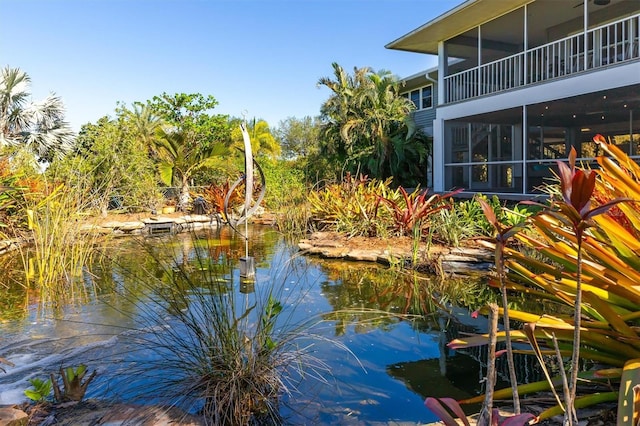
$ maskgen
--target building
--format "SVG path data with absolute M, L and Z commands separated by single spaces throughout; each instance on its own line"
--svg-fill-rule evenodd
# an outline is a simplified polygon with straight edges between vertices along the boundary
M 539 193 L 539 186 L 552 175 L 557 160 L 566 159 L 572 146 L 582 161 L 592 163 L 598 152 L 591 138 L 599 133 L 609 137 L 633 158 L 640 159 L 640 0 L 468 0 L 457 7 L 388 44 L 387 48 L 438 56 L 438 67 L 406 78 L 404 89 L 417 106 L 414 116 L 417 123 L 434 137 L 433 164 L 433 189 L 440 192 L 463 187 L 466 192 L 518 196 Z

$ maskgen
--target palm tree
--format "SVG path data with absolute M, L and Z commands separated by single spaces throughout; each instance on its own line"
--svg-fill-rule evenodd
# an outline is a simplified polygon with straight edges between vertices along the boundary
M 124 115 L 132 124 L 138 138 L 140 138 L 144 144 L 151 149 L 158 137 L 158 133 L 165 123 L 149 106 L 137 103 L 133 105 L 133 110 L 126 110 Z
M 358 132 L 353 131 L 358 125 L 360 112 L 358 106 L 358 92 L 366 81 L 366 75 L 371 72 L 370 68 L 360 68 L 354 67 L 354 73 L 350 76 L 338 63 L 332 63 L 335 80 L 328 77 L 319 79 L 318 86 L 324 85 L 330 89 L 333 93 L 321 107 L 321 118 L 325 121 L 322 130 L 326 150 L 343 157 L 358 156 Z
M 224 168 L 224 156 L 229 153 L 227 146 L 222 142 L 206 144 L 200 142 L 194 132 L 164 125 L 158 132 L 158 138 L 153 140 L 160 160 L 158 167 L 162 181 L 169 186 L 175 183 L 181 186 L 178 209 L 185 209 L 190 201 L 189 188 L 189 180 L 194 172 L 202 168 Z
M 411 135 L 411 126 L 403 126 L 413 108 L 410 102 L 398 94 L 398 80 L 388 71 L 383 70 L 376 73 L 368 73 L 368 83 L 363 87 L 359 104 L 363 110 L 359 126 L 361 130 L 375 145 L 374 155 L 370 157 L 368 165 L 374 175 L 385 178 L 393 174 L 395 167 L 390 161 L 394 149 L 393 137 L 401 137 L 408 139 Z
M 37 156 L 40 161 L 49 161 L 69 151 L 72 147 L 75 136 L 69 125 L 64 119 L 64 106 L 60 97 L 51 94 L 41 101 L 36 102 L 29 99 L 31 95 L 29 91 L 31 79 L 25 72 L 17 68 L 4 67 L 0 72 L 0 147 L 7 146 L 26 146 Z
M 247 123 L 247 130 L 250 136 L 254 156 L 264 155 L 273 158 L 278 157 L 281 153 L 281 147 L 278 141 L 274 136 L 268 124 L 265 120 L 255 118 Z M 231 120 L 231 124 L 232 129 L 231 134 L 232 146 L 239 148 L 243 148 L 243 138 L 238 119 Z
M 414 107 L 409 100 L 399 95 L 399 81 L 391 72 L 383 70 L 376 72 L 369 68 L 354 68 L 353 75 L 349 75 L 339 64 L 333 63 L 334 79 L 326 77 L 319 80 L 317 84 L 327 86 L 333 93 L 321 107 L 322 131 L 322 145 L 326 154 L 336 156 L 343 162 L 354 162 L 357 168 L 375 177 L 384 179 L 393 176 L 399 184 L 413 184 L 424 180 L 424 164 L 428 149 L 425 143 L 425 137 L 417 132 L 410 114 Z

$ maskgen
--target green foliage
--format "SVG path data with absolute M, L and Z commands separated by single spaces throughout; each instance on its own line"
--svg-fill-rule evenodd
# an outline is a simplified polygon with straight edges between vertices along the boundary
M 28 380 L 31 385 L 31 388 L 24 391 L 25 396 L 31 400 L 35 402 L 43 402 L 48 399 L 51 393 L 52 389 L 52 382 L 50 379 L 44 380 L 37 378 L 33 378 Z
M 74 367 L 60 368 L 59 373 L 63 383 L 62 391 L 57 382 L 51 374 L 51 382 L 53 386 L 54 395 L 56 402 L 61 402 L 74 401 L 78 402 L 83 400 L 89 385 L 98 373 L 95 371 L 83 382 L 84 377 L 88 371 L 86 365 L 82 364 L 75 368 Z
M 349 74 L 338 64 L 333 62 L 334 79 L 326 77 L 319 80 L 318 85 L 328 87 L 332 93 L 328 100 L 321 107 L 322 128 L 321 133 L 321 151 L 323 155 L 333 157 L 335 162 L 343 165 L 354 174 L 360 170 L 380 180 L 393 176 L 397 185 L 414 186 L 424 180 L 424 162 L 428 153 L 427 141 L 424 136 L 416 133 L 410 114 L 414 106 L 408 99 L 399 96 L 399 80 L 388 71 L 375 72 L 369 68 L 354 68 L 353 76 Z
M 271 159 L 275 159 L 280 155 L 281 151 L 280 145 L 271 130 L 267 122 L 261 119 L 254 119 L 246 123 L 248 133 L 251 141 L 252 153 L 254 158 L 267 157 Z M 231 139 L 232 147 L 244 151 L 244 147 L 243 136 L 239 125 L 244 121 L 235 117 L 229 123 L 231 130 Z
M 311 214 L 319 227 L 329 227 L 339 232 L 344 232 L 351 236 L 361 235 L 366 236 L 382 236 L 387 235 L 387 230 L 392 227 L 393 221 L 388 209 L 380 208 L 381 200 L 386 199 L 394 201 L 399 200 L 401 196 L 389 188 L 391 179 L 381 181 L 374 179 L 369 180 L 366 176 L 361 176 L 357 179 L 348 174 L 342 183 L 328 185 L 321 190 L 311 192 L 308 197 L 311 208 Z
M 482 227 L 479 225 L 485 220 L 478 205 L 477 207 L 472 201 L 467 200 L 458 203 L 451 201 L 449 208 L 441 210 L 435 214 L 431 221 L 432 233 L 435 239 L 447 245 L 455 247 L 459 247 L 464 240 L 481 235 L 482 235 Z
M 176 185 L 181 187 L 181 193 L 178 205 L 179 209 L 186 210 L 190 202 L 189 182 L 197 172 L 207 170 L 226 170 L 229 166 L 228 158 L 231 133 L 227 115 L 211 114 L 218 102 L 210 95 L 176 93 L 172 96 L 164 93 L 147 102 L 146 107 L 161 118 L 167 124 L 160 128 L 153 140 L 156 158 L 161 181 L 167 186 Z M 207 184 L 211 182 L 197 182 Z
M 521 225 L 536 209 L 529 207 L 515 205 L 512 209 L 504 208 L 499 198 L 495 195 L 489 198 L 481 194 L 476 194 L 475 198 L 470 200 L 451 201 L 449 209 L 441 211 L 434 216 L 432 223 L 434 236 L 444 243 L 453 246 L 459 246 L 463 240 L 480 236 L 493 236 L 494 226 L 488 221 L 478 200 L 481 199 L 488 204 L 499 222 L 507 226 Z
M 640 206 L 640 167 L 617 147 L 598 136 L 595 140 L 607 155 L 597 158 L 600 168 L 596 171 L 576 169 L 575 154 L 571 153 L 569 166 L 560 166 L 559 186 L 549 192 L 554 194 L 546 208 L 527 219 L 533 230 L 515 234 L 518 246 L 504 248 L 507 275 L 504 284 L 507 290 L 536 297 L 547 306 L 557 307 L 555 315 L 509 309 L 510 318 L 525 324 L 524 331 L 512 331 L 514 341 L 531 344 L 532 352 L 542 361 L 543 355 L 559 353 L 563 359 L 572 358 L 569 368 L 572 374 L 577 374 L 580 368 L 576 352 L 580 359 L 621 368 L 633 360 L 640 358 L 640 349 L 637 322 L 640 317 L 640 292 L 637 287 L 640 277 Z M 569 407 L 599 398 L 576 398 L 575 376 L 565 381 L 565 399 Z M 451 342 L 451 348 L 486 343 L 486 335 Z M 620 381 L 619 376 L 611 378 L 607 376 L 608 386 Z M 628 385 L 621 383 L 621 394 Z M 587 391 L 595 393 L 599 389 L 595 387 Z M 533 251 L 537 251 L 538 257 L 529 255 Z M 607 374 L 603 369 L 594 374 Z M 527 251 L 516 250 L 523 246 Z
M 85 188 L 87 192 L 84 196 L 93 199 L 92 207 L 106 214 L 109 200 L 113 197 L 123 198 L 124 207 L 130 210 L 148 210 L 160 207 L 162 196 L 157 187 L 157 177 L 153 160 L 149 154 L 148 137 L 141 128 L 140 123 L 135 121 L 133 113 L 125 108 L 118 110 L 118 117 L 113 120 L 106 117 L 99 119 L 97 123 L 84 125 L 79 135 L 75 151 L 60 161 L 54 161 L 46 173 L 53 180 L 64 181 L 74 186 Z
M 288 160 L 301 159 L 305 159 L 319 152 L 319 138 L 320 124 L 319 119 L 306 116 L 301 119 L 290 117 L 280 122 L 275 134 L 280 144 L 283 158 Z
M 269 294 L 264 309 L 264 314 L 260 318 L 261 324 L 265 339 L 264 344 L 266 351 L 273 351 L 276 347 L 276 343 L 272 337 L 274 330 L 276 320 L 283 309 L 282 303 L 274 298 L 272 294 Z
M 15 147 L 25 146 L 34 153 L 40 161 L 47 162 L 60 157 L 70 150 L 75 136 L 70 126 L 64 119 L 64 106 L 60 97 L 51 94 L 41 101 L 32 101 L 30 90 L 31 78 L 22 70 L 6 66 L 0 70 L 0 148 L 7 145 Z
M 217 144 L 229 142 L 231 129 L 228 123 L 228 116 L 219 114 L 213 114 L 213 110 L 218 104 L 217 100 L 211 95 L 177 93 L 173 95 L 164 93 L 159 96 L 154 96 L 152 100 L 147 101 L 146 106 L 155 114 L 171 126 L 193 139 L 190 143 L 198 143 L 203 151 L 209 151 Z
M 266 183 L 268 188 L 265 199 L 265 205 L 269 210 L 280 211 L 304 203 L 306 196 L 306 189 L 304 177 L 304 173 L 296 167 L 294 163 L 282 160 L 269 160 L 265 159 L 260 163 L 265 175 Z

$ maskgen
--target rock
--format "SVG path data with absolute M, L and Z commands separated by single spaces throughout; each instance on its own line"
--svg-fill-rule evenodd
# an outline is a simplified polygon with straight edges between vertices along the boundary
M 320 249 L 320 256 L 327 258 L 344 258 L 348 254 L 349 250 L 343 247 L 316 247 Z
M 119 225 L 115 228 L 127 232 L 129 232 L 134 230 L 141 229 L 145 227 L 145 224 L 141 222 L 124 222 Z
M 183 221 L 184 220 L 188 222 L 210 222 L 212 221 L 212 217 L 207 215 L 187 215 L 183 217 Z
M 353 249 L 347 253 L 345 257 L 347 260 L 362 261 L 377 262 L 379 256 L 379 252 L 370 250 L 362 249 Z
M 21 410 L 11 407 L 0 407 L 0 426 L 26 426 L 28 423 L 28 415 Z
M 298 244 L 298 248 L 303 251 L 308 250 L 310 250 L 312 247 L 313 249 L 313 244 L 312 244 L 306 240 L 301 240 Z
M 92 425 L 119 426 L 129 425 L 142 426 L 167 426 L 171 425 L 192 426 L 198 426 L 206 424 L 203 418 L 188 414 L 174 407 L 145 406 L 127 403 L 110 403 L 106 401 L 94 400 L 86 400 L 79 403 L 68 406 L 57 405 L 52 408 L 47 418 L 54 422 L 56 426 L 88 426 Z

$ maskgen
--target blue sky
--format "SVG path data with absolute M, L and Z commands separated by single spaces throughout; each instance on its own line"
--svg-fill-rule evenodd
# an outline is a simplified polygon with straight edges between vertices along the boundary
M 461 0 L 87 0 L 0 0 L 0 66 L 18 67 L 31 76 L 33 100 L 40 100 L 51 91 L 62 97 L 67 110 L 67 119 L 76 131 L 83 124 L 113 113 L 119 101 L 129 105 L 135 101 L 144 101 L 162 93 L 200 93 L 214 96 L 219 103 L 214 112 L 231 115 L 264 118 L 273 127 L 287 117 L 316 116 L 329 91 L 316 85 L 319 78 L 332 75 L 331 62 L 337 62 L 349 71 L 355 66 L 389 70 L 402 78 L 435 65 L 437 59 L 432 56 L 384 49 L 385 45 L 459 4 Z

